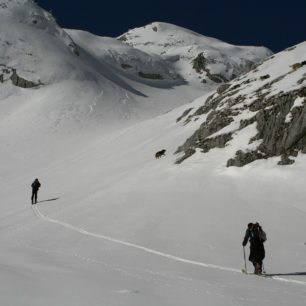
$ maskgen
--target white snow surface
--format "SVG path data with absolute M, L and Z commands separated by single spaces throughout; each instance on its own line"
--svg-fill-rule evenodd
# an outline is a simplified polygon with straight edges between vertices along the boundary
M 39 79 L 46 85 L 36 89 L 20 89 L 7 82 L 0 84 L 0 159 L 1 163 L 0 182 L 1 213 L 0 234 L 0 305 L 10 306 L 99 305 L 161 305 L 165 306 L 208 305 L 212 306 L 231 305 L 284 305 L 303 306 L 306 299 L 306 231 L 305 182 L 306 158 L 302 154 L 291 167 L 276 166 L 274 160 L 258 161 L 239 169 L 223 167 L 234 147 L 242 145 L 254 131 L 253 125 L 240 132 L 231 146 L 224 150 L 213 150 L 206 154 L 195 154 L 181 165 L 174 165 L 176 148 L 199 127 L 200 120 L 184 125 L 175 121 L 186 108 L 197 108 L 210 93 L 186 105 L 174 107 L 186 103 L 201 92 L 194 86 L 183 85 L 175 87 L 171 79 L 156 87 L 133 80 L 130 74 L 119 78 L 102 48 L 94 57 L 95 48 L 81 46 L 81 33 L 63 32 L 47 14 L 47 19 L 52 25 L 42 29 L 28 22 L 31 10 L 40 16 L 46 14 L 31 1 L 15 1 L 0 1 L 1 63 L 14 68 L 24 77 L 34 81 Z M 259 221 L 267 233 L 265 269 L 272 277 L 262 278 L 240 273 L 244 263 L 241 242 L 249 221 Z M 30 206 L 30 185 L 36 176 L 41 182 L 38 205 Z M 80 56 L 75 55 L 69 46 L 72 38 L 80 49 Z M 158 160 L 154 158 L 155 151 L 167 149 L 166 156 Z M 111 50 L 128 48 L 111 40 Z M 12 22 L 11 12 L 20 16 L 20 23 Z M 26 5 L 26 12 L 20 12 L 20 5 Z M 147 99 L 133 89 L 146 93 Z M 27 58 L 28 51 L 36 56 Z M 248 262 L 248 271 L 253 270 Z
M 305 182 L 305 156 L 300 157 L 292 167 L 282 168 L 271 161 L 257 162 L 240 169 L 223 167 L 228 151 L 214 150 L 204 156 L 200 153 L 187 160 L 184 165 L 174 165 L 175 158 L 172 153 L 194 128 L 181 126 L 174 121 L 183 109 L 180 109 L 111 134 L 103 135 L 90 142 L 81 136 L 72 153 L 70 144 L 51 139 L 48 145 L 41 144 L 41 138 L 37 138 L 31 156 L 26 156 L 18 162 L 5 158 L 8 170 L 1 173 L 1 278 L 1 305 L 154 305 L 158 303 L 164 305 L 202 305 L 204 300 L 211 305 L 241 304 L 246 305 L 304 305 L 306 296 L 305 262 L 305 199 L 303 191 Z M 267 233 L 265 269 L 273 277 L 267 278 L 243 275 L 241 270 L 244 266 L 241 242 L 248 221 L 259 221 Z M 30 184 L 34 177 L 39 177 L 42 185 L 39 195 L 39 202 L 35 207 L 30 205 Z M 157 161 L 153 154 L 162 147 L 168 150 L 167 156 Z M 47 151 L 60 146 L 59 151 L 52 153 Z M 248 138 L 241 134 L 238 143 Z M 248 270 L 253 270 L 248 262 Z

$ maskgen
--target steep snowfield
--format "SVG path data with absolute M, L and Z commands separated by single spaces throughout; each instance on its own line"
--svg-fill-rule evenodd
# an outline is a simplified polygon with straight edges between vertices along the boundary
M 51 17 L 31 2 L 31 1 L 0 1 L 1 63 L 16 70 L 21 77 L 45 84 L 31 89 L 15 87 L 9 79 L 0 84 L 0 162 L 0 212 L 0 304 L 5 306 L 38 305 L 89 305 L 163 305 L 168 306 L 204 305 L 286 305 L 301 306 L 305 304 L 306 295 L 305 198 L 304 194 L 306 158 L 302 154 L 291 167 L 278 167 L 273 160 L 257 161 L 243 168 L 225 168 L 225 162 L 231 148 L 211 150 L 208 154 L 195 154 L 181 165 L 174 164 L 177 157 L 172 154 L 199 126 L 204 117 L 185 125 L 175 120 L 188 108 L 197 109 L 212 92 L 186 105 L 164 112 L 188 101 L 201 93 L 196 84 L 174 86 L 175 80 L 166 79 L 153 87 L 152 80 L 140 81 L 135 70 L 119 74 L 122 59 L 130 59 L 132 53 L 147 61 L 150 52 L 134 50 L 112 39 L 99 38 L 83 32 L 69 31 L 62 32 Z M 250 221 L 260 221 L 267 233 L 265 269 L 272 277 L 261 278 L 240 273 L 244 264 L 241 244 L 246 225 Z M 37 206 L 30 206 L 30 185 L 36 176 L 42 183 Z M 152 62 L 171 78 L 160 57 L 152 54 Z M 156 161 L 153 154 L 162 148 L 167 149 L 166 156 Z M 235 137 L 237 144 L 242 143 L 248 134 L 244 132 Z M 40 16 L 37 23 L 32 23 L 31 11 Z M 104 49 L 104 44 L 109 46 L 109 52 Z

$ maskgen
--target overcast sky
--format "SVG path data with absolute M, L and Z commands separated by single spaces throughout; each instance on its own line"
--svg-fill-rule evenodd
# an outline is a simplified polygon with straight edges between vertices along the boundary
M 109 1 L 97 0 L 89 0 L 85 1 L 71 0 L 56 1 L 52 0 L 35 0 L 38 4 L 52 13 L 62 27 L 86 30 L 98 35 L 116 37 L 132 28 L 139 27 L 155 21 L 161 21 L 179 25 L 202 34 L 220 39 L 233 44 L 265 46 L 276 52 L 306 40 L 306 0 L 230 0 L 152 0 Z

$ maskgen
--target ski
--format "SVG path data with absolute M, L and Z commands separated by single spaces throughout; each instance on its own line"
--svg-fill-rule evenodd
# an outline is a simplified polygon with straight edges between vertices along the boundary
M 262 273 L 263 274 L 258 274 L 250 272 L 245 272 L 244 268 L 243 270 L 242 268 L 242 273 L 246 275 L 263 277 L 264 278 L 272 278 L 272 276 Z

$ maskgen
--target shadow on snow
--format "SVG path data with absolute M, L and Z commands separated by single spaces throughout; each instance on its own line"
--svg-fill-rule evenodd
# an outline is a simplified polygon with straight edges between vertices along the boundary
M 45 200 L 39 201 L 37 201 L 37 205 L 39 203 L 48 202 L 55 201 L 59 199 L 59 197 L 55 198 L 53 198 Z
M 306 276 L 306 272 L 292 272 L 288 273 L 270 273 L 264 274 L 267 276 L 273 277 L 274 276 Z

